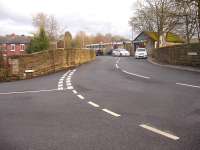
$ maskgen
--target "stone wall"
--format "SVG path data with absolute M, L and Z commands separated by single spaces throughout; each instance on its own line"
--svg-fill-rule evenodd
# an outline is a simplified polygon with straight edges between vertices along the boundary
M 161 63 L 175 65 L 180 65 L 196 67 L 200 67 L 200 44 L 196 43 L 195 44 L 191 44 L 185 45 L 187 44 L 182 45 L 178 45 L 174 46 L 165 47 L 157 49 L 153 49 L 151 55 L 154 60 Z
M 22 79 L 35 77 L 47 74 L 54 72 L 72 67 L 75 67 L 84 63 L 90 62 L 96 58 L 95 52 L 90 50 L 72 49 L 65 49 L 67 50 L 61 49 L 57 49 L 59 50 L 54 50 L 44 51 L 32 54 L 28 54 L 20 56 L 13 56 L 8 58 L 8 59 L 10 66 L 10 78 Z M 28 69 L 31 72 L 26 73 Z
M 6 80 L 7 78 L 6 79 L 7 75 L 7 68 L 6 68 L 3 56 L 3 52 L 1 50 L 0 53 L 0 81 Z

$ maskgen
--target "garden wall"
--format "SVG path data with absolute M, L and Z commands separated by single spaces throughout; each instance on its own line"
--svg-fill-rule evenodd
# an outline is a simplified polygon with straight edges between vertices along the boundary
M 84 63 L 90 62 L 96 58 L 95 52 L 90 50 L 80 49 L 59 49 L 57 50 L 52 50 L 44 51 L 32 54 L 28 54 L 20 56 L 12 56 L 8 58 L 7 57 L 9 64 L 9 78 L 12 79 L 21 79 L 30 78 L 47 74 L 72 67 L 75 67 Z
M 196 44 L 188 44 L 166 47 L 161 48 L 152 50 L 152 54 L 151 54 L 153 59 L 158 62 L 166 64 L 177 65 L 182 65 L 186 66 L 199 67 L 200 69 L 200 44 L 198 43 L 194 43 Z

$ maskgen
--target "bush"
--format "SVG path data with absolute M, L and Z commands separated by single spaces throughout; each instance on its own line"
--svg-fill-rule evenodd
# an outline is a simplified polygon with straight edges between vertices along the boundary
M 27 49 L 27 52 L 30 53 L 37 52 L 41 51 L 46 50 L 49 48 L 49 40 L 44 29 L 45 28 L 40 28 L 40 30 L 39 35 L 37 35 L 31 40 L 30 45 Z

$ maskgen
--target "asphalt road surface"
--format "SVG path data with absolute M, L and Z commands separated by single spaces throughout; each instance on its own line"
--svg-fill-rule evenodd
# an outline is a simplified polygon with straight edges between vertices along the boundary
M 121 58 L 115 57 L 98 57 L 95 61 L 91 63 L 83 65 L 73 70 L 61 72 L 33 79 L 6 83 L 0 83 L 0 150 L 200 150 L 200 73 L 176 70 L 153 65 L 144 60 L 136 60 L 130 57 L 125 57 Z

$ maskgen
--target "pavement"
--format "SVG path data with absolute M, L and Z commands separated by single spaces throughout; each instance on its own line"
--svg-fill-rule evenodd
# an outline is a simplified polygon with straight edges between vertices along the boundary
M 200 93 L 200 73 L 181 70 L 154 65 L 145 60 L 141 59 L 137 60 L 131 57 L 115 57 L 99 56 L 94 62 L 83 65 L 75 69 L 62 71 L 57 73 L 29 80 L 18 81 L 0 84 L 0 150 L 86 150 L 169 150 L 199 150 L 200 144 Z
M 181 65 L 183 66 L 177 65 L 164 64 L 157 62 L 155 62 L 157 61 L 151 58 L 146 59 L 151 63 L 155 65 L 159 65 L 159 66 L 171 68 L 176 69 L 183 70 L 187 71 L 200 72 L 200 68 L 195 67 L 185 66 Z

